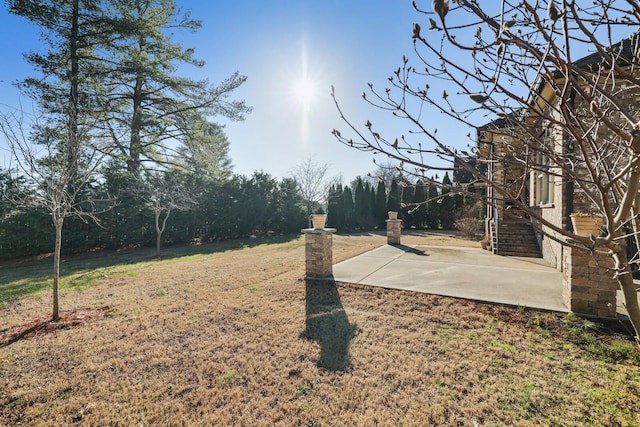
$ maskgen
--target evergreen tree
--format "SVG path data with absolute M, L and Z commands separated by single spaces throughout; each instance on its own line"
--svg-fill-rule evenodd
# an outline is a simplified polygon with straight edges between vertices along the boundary
M 338 205 L 337 190 L 335 185 L 331 185 L 327 194 L 327 221 L 326 223 L 328 227 L 332 227 L 337 228 L 338 218 Z
M 375 197 L 375 203 L 374 212 L 376 223 L 379 228 L 386 228 L 386 219 L 388 218 L 386 186 L 383 180 L 379 180 L 377 186 Z
M 438 198 L 439 194 L 437 186 L 433 183 L 430 183 L 427 187 L 427 200 L 425 216 L 425 224 L 428 228 L 433 229 L 438 229 L 440 226 L 440 211 L 442 200 Z
M 277 209 L 274 213 L 276 217 L 274 221 L 278 226 L 274 229 L 282 233 L 288 233 L 299 232 L 299 230 L 306 227 L 307 223 L 307 218 L 302 195 L 299 190 L 297 182 L 291 178 L 283 178 L 279 184 L 279 188 L 277 192 Z
M 441 193 L 442 197 L 442 201 L 440 211 L 440 221 L 443 229 L 449 230 L 453 228 L 453 224 L 455 220 L 455 202 L 453 197 L 451 197 L 449 187 L 452 183 L 447 172 L 443 178 L 442 182 L 443 186 Z
M 402 206 L 401 210 L 402 216 L 403 221 L 406 228 L 410 228 L 415 226 L 415 219 L 412 212 L 413 207 L 412 204 L 414 197 L 413 193 L 414 189 L 413 185 L 406 184 L 401 187 L 401 200 Z
M 241 181 L 241 198 L 237 207 L 238 220 L 240 224 L 242 236 L 254 234 L 265 234 L 273 228 L 273 212 L 276 211 L 275 206 L 277 188 L 277 181 L 270 174 L 262 172 L 254 172 L 250 179 L 243 178 Z
M 206 187 L 206 191 L 200 205 L 204 210 L 203 217 L 207 220 L 205 237 L 217 240 L 223 240 L 238 237 L 241 235 L 238 219 L 240 207 L 244 205 L 241 185 L 245 178 L 238 175 L 234 175 L 229 179 L 222 181 L 214 181 Z
M 354 199 L 355 207 L 355 226 L 360 229 L 364 229 L 365 225 L 366 218 L 367 212 L 367 207 L 369 200 L 368 194 L 366 192 L 361 178 L 359 176 L 356 181 L 354 190 L 355 200 Z
M 134 196 L 130 189 L 134 187 L 135 176 L 126 170 L 122 163 L 110 161 L 102 172 L 105 179 L 108 193 L 117 195 L 118 203 L 109 211 L 102 216 L 102 225 L 106 231 L 102 242 L 108 249 L 115 249 L 127 246 L 137 246 L 153 244 L 154 231 L 151 227 L 153 223 L 151 213 L 145 209 L 144 202 Z
M 346 227 L 345 218 L 345 202 L 342 185 L 338 184 L 335 189 L 333 200 L 334 208 L 335 211 L 334 218 L 331 223 L 334 228 L 341 230 Z
M 393 179 L 390 186 L 387 201 L 387 211 L 395 211 L 400 213 L 401 209 L 401 203 L 400 198 L 401 196 L 399 187 L 396 179 Z
M 197 129 L 195 128 L 191 138 L 185 140 L 185 145 L 177 148 L 178 158 L 176 163 L 186 169 L 195 172 L 200 179 L 214 180 L 227 179 L 231 176 L 232 170 L 232 164 L 229 155 L 229 149 L 230 143 L 222 125 L 212 123 L 202 123 L 208 127 Z
M 374 229 L 377 223 L 375 216 L 375 204 L 376 200 L 374 188 L 367 182 L 366 187 L 369 197 L 369 201 L 367 207 L 366 226 L 368 230 Z
M 417 181 L 413 194 L 413 202 L 412 211 L 413 223 L 415 227 L 420 228 L 426 228 L 426 217 L 427 207 L 425 203 L 427 199 L 426 192 L 426 186 L 423 181 Z
M 468 195 L 460 195 L 463 199 L 462 206 L 459 208 L 462 210 L 466 210 L 473 207 L 477 205 L 477 203 L 480 199 L 477 196 L 478 191 L 473 183 L 468 186 Z
M 204 62 L 194 58 L 194 49 L 186 49 L 169 38 L 175 31 L 182 30 L 195 32 L 202 26 L 200 21 L 191 19 L 188 12 L 182 15 L 173 0 L 109 0 L 108 13 L 118 25 L 118 36 L 113 47 L 105 53 L 105 62 L 113 65 L 105 77 L 110 88 L 110 99 L 109 130 L 120 157 L 130 171 L 137 171 L 143 162 L 173 164 L 177 163 L 175 144 L 179 146 L 177 153 L 184 154 L 184 150 L 191 151 L 197 158 L 202 151 L 211 151 L 211 147 L 205 147 L 219 142 L 208 133 L 217 126 L 205 118 L 220 114 L 234 120 L 242 120 L 250 110 L 243 101 L 228 100 L 230 94 L 247 79 L 236 72 L 217 87 L 204 80 L 200 81 L 177 76 L 176 72 L 180 66 L 189 65 L 203 68 Z
M 53 251 L 54 231 L 49 214 L 45 209 L 29 206 L 19 203 L 19 199 L 26 194 L 30 194 L 33 190 L 24 176 L 14 176 L 8 171 L 0 171 L 0 259 L 9 259 L 35 255 Z
M 355 208 L 354 203 L 353 194 L 349 186 L 345 186 L 343 192 L 343 197 L 344 221 L 344 225 L 347 230 L 353 230 L 355 227 Z

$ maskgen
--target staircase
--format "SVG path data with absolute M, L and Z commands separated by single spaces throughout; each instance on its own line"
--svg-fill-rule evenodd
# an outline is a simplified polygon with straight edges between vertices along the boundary
M 498 255 L 509 256 L 526 257 L 541 258 L 542 256 L 536 235 L 532 227 L 528 222 L 522 220 L 506 219 L 500 220 L 498 233 L 496 233 L 495 226 L 495 222 L 491 222 L 491 236 L 493 252 Z

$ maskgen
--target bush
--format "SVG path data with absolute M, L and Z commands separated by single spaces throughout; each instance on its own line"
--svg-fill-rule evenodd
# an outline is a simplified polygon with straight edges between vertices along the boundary
M 454 223 L 454 228 L 458 230 L 463 237 L 470 239 L 477 239 L 481 234 L 483 230 L 482 227 L 482 217 L 484 206 L 481 201 L 477 201 L 467 205 L 463 211 L 463 213 Z
M 477 239 L 481 232 L 481 220 L 473 218 L 460 218 L 454 222 L 454 228 L 458 230 L 464 238 L 473 239 Z

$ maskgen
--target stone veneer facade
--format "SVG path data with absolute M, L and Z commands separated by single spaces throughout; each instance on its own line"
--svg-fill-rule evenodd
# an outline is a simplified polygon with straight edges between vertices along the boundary
M 612 262 L 611 258 L 603 253 L 593 253 L 589 250 L 567 246 L 563 248 L 562 265 L 563 299 L 565 304 L 572 312 L 603 318 L 616 318 L 616 296 L 618 285 L 617 281 L 613 279 Z
M 402 220 L 395 219 L 397 220 L 386 220 L 387 226 L 387 244 L 392 245 L 399 245 L 401 242 L 401 228 Z
M 311 278 L 320 278 L 327 277 L 332 275 L 332 237 L 336 229 L 306 229 L 302 230 L 305 234 L 305 249 L 306 271 L 306 277 Z

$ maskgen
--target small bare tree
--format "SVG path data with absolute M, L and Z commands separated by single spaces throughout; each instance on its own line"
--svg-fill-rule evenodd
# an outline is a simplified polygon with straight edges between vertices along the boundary
M 307 210 L 307 216 L 311 214 L 315 206 L 325 202 L 330 184 L 327 175 L 329 168 L 327 163 L 318 162 L 310 158 L 294 169 L 292 174 L 297 183 Z
M 484 202 L 497 207 L 512 206 L 528 217 L 548 237 L 564 245 L 584 248 L 607 255 L 614 265 L 613 272 L 624 293 L 625 305 L 638 338 L 640 334 L 640 309 L 630 266 L 639 262 L 639 254 L 627 255 L 628 236 L 638 233 L 636 223 L 640 202 L 640 62 L 640 3 L 632 0 L 596 0 L 588 3 L 571 0 L 506 0 L 482 5 L 476 0 L 433 0 L 433 10 L 423 10 L 414 2 L 418 18 L 412 29 L 414 53 L 404 59 L 382 90 L 369 83 L 370 91 L 363 94 L 365 101 L 407 121 L 407 135 L 385 135 L 383 129 L 368 121 L 361 127 L 351 123 L 335 103 L 350 131 L 333 130 L 334 135 L 344 144 L 401 162 L 404 171 L 428 183 L 433 170 L 463 170 L 492 190 L 492 197 Z M 553 184 L 572 185 L 576 205 L 598 213 L 605 219 L 606 233 L 600 236 L 579 236 L 539 208 L 553 192 Z M 444 139 L 438 128 L 445 117 L 457 125 L 477 130 L 477 147 L 470 134 L 468 146 Z M 475 167 L 477 159 L 497 171 L 500 167 L 508 179 L 500 179 Z M 536 188 L 531 194 L 528 187 L 547 184 L 547 192 Z M 452 184 L 450 190 L 465 194 L 465 188 Z M 533 177 L 543 176 L 539 183 L 529 181 Z M 492 126 L 482 127 L 490 119 L 495 119 Z
M 82 197 L 103 159 L 110 151 L 99 134 L 106 106 L 98 76 L 103 76 L 103 62 L 94 54 L 106 45 L 111 33 L 102 28 L 109 23 L 98 14 L 100 8 L 85 8 L 83 2 L 76 0 L 68 2 L 54 0 L 40 2 L 6 1 L 9 12 L 26 18 L 40 28 L 46 49 L 43 53 L 29 52 L 24 56 L 39 74 L 35 77 L 28 77 L 17 84 L 37 105 L 36 119 L 26 123 L 23 114 L 6 113 L 0 117 L 1 129 L 11 149 L 12 159 L 18 170 L 30 179 L 35 187 L 31 197 L 24 197 L 22 201 L 46 208 L 51 214 L 55 230 L 53 286 L 53 321 L 59 321 L 59 304 L 58 299 L 60 255 L 64 219 L 73 216 L 96 219 L 92 198 Z
M 168 171 L 146 171 L 141 173 L 130 191 L 136 197 L 143 201 L 154 212 L 154 222 L 156 234 L 156 257 L 160 257 L 162 235 L 166 228 L 167 222 L 173 210 L 186 210 L 197 204 L 196 197 L 190 189 L 183 175 L 179 171 L 173 170 Z
M 50 212 L 55 231 L 55 237 L 53 259 L 53 298 L 52 321 L 59 321 L 59 289 L 62 234 L 65 219 L 74 216 L 99 223 L 98 214 L 108 208 L 110 201 L 95 198 L 88 185 L 93 179 L 106 154 L 105 148 L 92 147 L 83 143 L 90 128 L 74 125 L 72 133 L 57 133 L 51 127 L 37 124 L 27 125 L 22 114 L 0 114 L 0 129 L 10 148 L 14 167 L 9 170 L 13 173 L 25 176 L 34 187 L 27 193 L 18 188 L 18 204 L 44 208 Z M 31 129 L 31 134 L 24 129 Z

